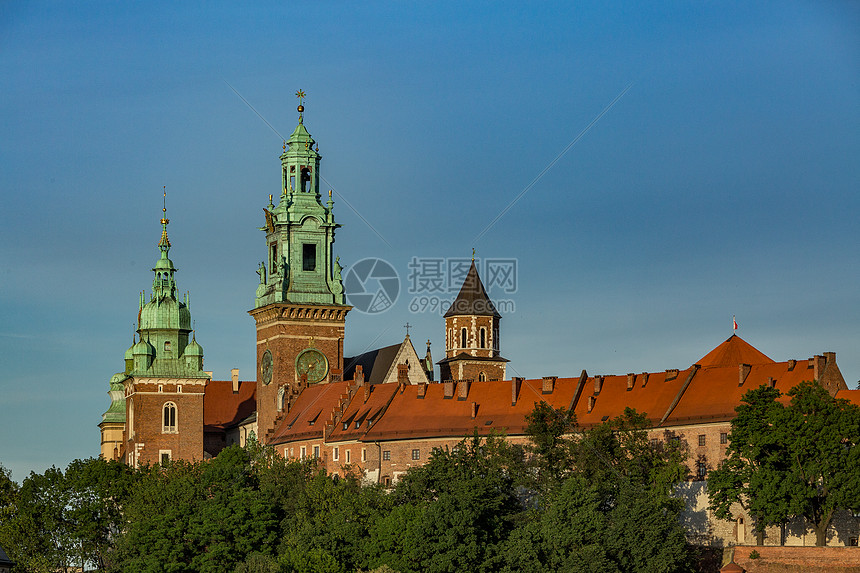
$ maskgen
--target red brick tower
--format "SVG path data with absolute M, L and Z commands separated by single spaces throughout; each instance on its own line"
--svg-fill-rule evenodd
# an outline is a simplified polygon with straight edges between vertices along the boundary
M 255 307 L 250 313 L 257 323 L 257 421 L 259 435 L 264 444 L 297 395 L 308 385 L 340 380 L 343 372 L 343 345 L 346 313 L 352 308 L 344 303 L 340 262 L 333 254 L 334 233 L 338 226 L 333 217 L 331 191 L 324 206 L 319 190 L 319 166 L 321 157 L 312 138 L 303 124 L 303 105 L 298 105 L 299 123 L 285 146 L 282 156 L 282 192 L 277 206 L 273 204 L 271 194 L 264 210 L 268 262 L 261 263 L 258 272 L 261 280 L 256 292 Z M 301 91 L 296 94 L 301 100 L 305 95 Z
M 504 380 L 507 360 L 500 356 L 499 331 L 500 315 L 488 296 L 480 278 L 473 258 L 465 280 L 457 297 L 445 315 L 446 331 L 446 357 L 440 362 L 440 381 L 453 380 Z

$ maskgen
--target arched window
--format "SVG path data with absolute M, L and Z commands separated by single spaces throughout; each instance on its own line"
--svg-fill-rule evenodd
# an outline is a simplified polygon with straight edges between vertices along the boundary
M 466 348 L 467 346 L 467 329 L 462 327 L 461 332 L 461 348 Z
M 177 409 L 175 404 L 171 402 L 166 402 L 163 407 L 163 426 L 162 433 L 178 433 L 177 426 Z
M 479 381 L 486 381 L 486 375 L 484 372 L 480 372 L 478 378 Z
M 480 348 L 486 348 L 486 329 L 482 327 L 480 330 Z

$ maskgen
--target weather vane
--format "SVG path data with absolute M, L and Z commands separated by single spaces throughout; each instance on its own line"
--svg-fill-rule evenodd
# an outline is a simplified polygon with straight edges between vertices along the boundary
M 297 110 L 299 113 L 299 122 L 302 123 L 303 121 L 303 110 L 304 112 L 303 100 L 306 96 L 305 92 L 301 89 L 296 92 L 296 96 L 299 100 L 299 104 Z

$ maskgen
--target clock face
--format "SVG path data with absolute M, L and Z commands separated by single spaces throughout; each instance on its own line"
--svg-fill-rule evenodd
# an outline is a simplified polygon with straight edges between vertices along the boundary
M 310 348 L 301 352 L 297 358 L 296 363 L 296 371 L 299 377 L 306 373 L 308 383 L 316 383 L 322 381 L 326 376 L 328 372 L 328 362 L 325 356 L 318 350 L 314 348 Z
M 267 349 L 261 358 L 260 367 L 260 372 L 261 378 L 264 384 L 267 385 L 271 382 L 273 371 L 273 357 L 271 351 Z

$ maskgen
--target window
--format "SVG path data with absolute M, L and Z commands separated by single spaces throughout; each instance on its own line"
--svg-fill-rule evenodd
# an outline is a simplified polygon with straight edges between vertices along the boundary
M 697 461 L 697 476 L 699 480 L 703 480 L 705 478 L 707 471 L 707 467 L 706 462 L 702 461 Z
M 160 384 L 158 386 L 158 392 L 161 393 L 163 392 L 163 386 L 164 385 Z
M 850 537 L 849 540 L 848 545 L 851 546 L 858 546 L 858 537 Z
M 310 192 L 310 171 L 307 166 L 302 166 L 301 171 L 301 178 L 302 192 Z
M 313 446 L 313 455 L 314 459 L 319 459 L 320 455 L 320 450 L 319 446 Z
M 366 448 L 362 448 L 361 453 L 361 460 L 362 462 L 366 462 L 367 460 L 367 455 Z
M 159 452 L 160 464 L 165 467 L 172 459 L 172 450 L 160 450 Z
M 706 437 L 703 433 L 702 435 L 698 435 L 698 445 L 701 446 L 705 446 L 706 444 Z
M 467 332 L 466 328 L 462 328 L 461 331 L 461 348 L 466 348 L 467 346 Z
M 389 455 L 391 454 L 390 450 L 386 450 L 382 452 L 382 459 L 385 460 L 390 460 L 391 456 Z
M 348 430 L 349 424 L 348 422 L 344 422 L 343 424 L 343 428 L 342 428 L 344 431 Z
M 175 404 L 171 402 L 166 402 L 163 407 L 163 426 L 162 433 L 178 433 L 176 418 L 177 409 Z
M 171 342 L 169 341 L 165 341 L 163 347 L 165 352 L 169 352 L 171 349 Z
M 652 448 L 656 448 L 659 446 L 660 442 L 659 438 L 652 438 L 651 437 L 650 442 Z
M 347 464 L 351 462 L 351 452 L 350 450 L 346 450 L 345 455 L 346 462 Z
M 412 452 L 412 460 L 420 460 L 420 449 L 413 449 Z
M 177 385 L 177 393 L 182 393 L 182 385 Z
M 478 378 L 479 381 L 486 381 L 486 375 L 484 372 L 480 372 Z
M 340 448 L 337 447 L 333 448 L 333 459 L 334 461 L 338 461 L 339 459 L 339 449 Z
M 303 246 L 303 271 L 315 271 L 316 265 L 316 244 L 310 243 L 304 243 Z
M 271 245 L 270 274 L 275 274 L 277 271 L 277 262 L 278 264 L 277 255 L 277 243 Z
M 727 444 L 728 440 L 728 434 L 724 432 L 720 434 L 720 444 Z
M 482 327 L 480 330 L 480 348 L 486 348 L 486 329 Z
M 305 460 L 307 456 L 306 449 L 305 445 L 300 448 L 300 458 L 301 460 Z
M 390 487 L 391 485 L 391 480 L 389 476 L 383 476 L 382 481 L 383 486 L 386 487 Z

